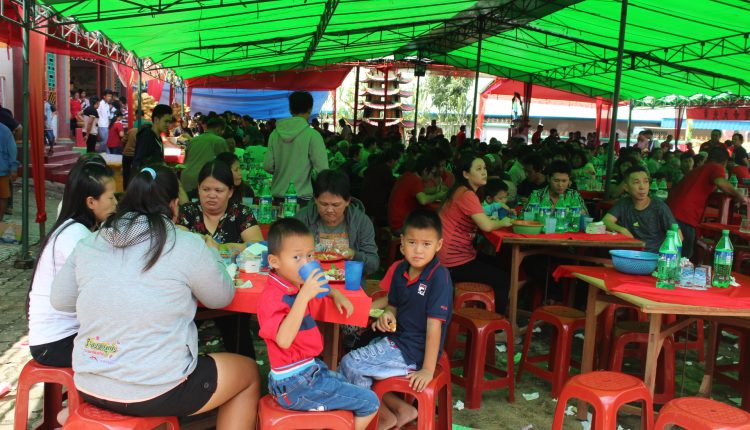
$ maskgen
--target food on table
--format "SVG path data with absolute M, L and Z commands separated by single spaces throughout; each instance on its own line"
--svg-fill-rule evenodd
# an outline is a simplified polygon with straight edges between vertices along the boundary
M 343 256 L 340 254 L 332 252 L 317 252 L 315 255 L 316 259 L 323 262 L 335 261 L 342 260 Z
M 338 268 L 333 264 L 330 269 L 327 270 L 323 273 L 328 281 L 345 281 L 344 271 L 342 268 Z
M 391 332 L 395 332 L 397 327 L 396 322 L 394 321 L 389 321 L 388 326 Z

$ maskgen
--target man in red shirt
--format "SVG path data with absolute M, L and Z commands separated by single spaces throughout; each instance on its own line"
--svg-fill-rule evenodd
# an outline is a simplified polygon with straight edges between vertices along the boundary
M 388 222 L 393 234 L 400 232 L 407 215 L 420 205 L 426 205 L 442 199 L 447 195 L 447 189 L 441 188 L 435 190 L 429 194 L 425 192 L 424 181 L 439 179 L 438 160 L 430 155 L 422 155 L 417 160 L 415 166 L 415 172 L 406 172 L 396 181 L 388 202 Z
M 692 170 L 675 186 L 670 190 L 667 204 L 677 220 L 684 237 L 683 242 L 683 256 L 691 258 L 695 241 L 695 228 L 701 223 L 708 198 L 717 188 L 728 195 L 732 196 L 738 202 L 748 202 L 748 198 L 737 191 L 726 178 L 726 167 L 728 159 L 728 151 L 722 147 L 711 147 L 707 161 L 701 166 Z
M 466 139 L 466 127 L 465 125 L 461 125 L 459 131 L 456 136 L 456 145 L 458 150 L 462 149 Z
M 71 97 L 69 103 L 69 109 L 70 115 L 69 122 L 71 135 L 71 139 L 75 141 L 76 137 L 76 131 L 78 119 L 78 116 L 82 109 L 82 106 L 79 92 L 75 90 L 70 90 Z
M 541 124 L 537 126 L 537 128 L 536 132 L 532 134 L 531 141 L 533 145 L 539 145 L 542 143 L 541 134 L 544 128 L 545 127 Z

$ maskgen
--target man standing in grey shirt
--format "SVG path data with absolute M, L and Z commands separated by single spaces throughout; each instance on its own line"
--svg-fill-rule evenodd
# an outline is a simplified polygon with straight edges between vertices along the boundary
M 666 236 L 667 231 L 677 222 L 667 204 L 659 199 L 652 199 L 649 195 L 650 180 L 647 170 L 638 164 L 627 170 L 625 175 L 626 181 L 626 191 L 629 195 L 619 200 L 604 218 L 604 223 L 609 230 L 644 241 L 646 251 L 657 253 Z

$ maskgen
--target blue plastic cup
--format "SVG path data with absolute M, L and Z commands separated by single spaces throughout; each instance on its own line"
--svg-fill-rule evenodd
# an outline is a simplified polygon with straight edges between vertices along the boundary
M 547 234 L 551 234 L 555 233 L 556 229 L 557 222 L 556 218 L 552 217 L 549 217 L 545 219 L 545 231 L 543 231 Z
M 363 271 L 363 267 L 364 263 L 361 261 L 345 261 L 345 286 L 346 290 L 350 290 L 355 291 L 361 289 L 361 284 Z
M 304 282 L 316 268 L 320 270 L 320 276 L 324 277 L 321 265 L 317 260 L 314 260 L 309 262 L 304 265 L 299 269 L 299 273 Z M 327 282 L 323 286 L 327 290 L 319 294 L 315 297 L 320 298 L 326 297 L 330 291 L 330 287 Z

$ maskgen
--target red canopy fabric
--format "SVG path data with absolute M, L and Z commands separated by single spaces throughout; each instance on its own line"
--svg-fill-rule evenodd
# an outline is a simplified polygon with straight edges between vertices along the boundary
M 339 87 L 352 68 L 348 67 L 336 67 L 319 70 L 294 70 L 282 72 L 272 72 L 248 75 L 228 76 L 211 76 L 186 79 L 186 85 L 191 88 L 217 88 L 240 89 L 259 89 L 305 91 L 330 91 L 335 90 Z
M 31 31 L 29 42 L 29 89 L 30 109 L 29 124 L 23 124 L 24 127 L 29 127 L 29 140 L 35 198 L 37 210 L 36 223 L 43 223 L 47 220 L 46 209 L 45 175 L 44 160 L 45 152 L 44 129 L 44 110 L 43 103 L 46 86 L 46 65 L 45 45 L 46 37 L 39 33 Z

